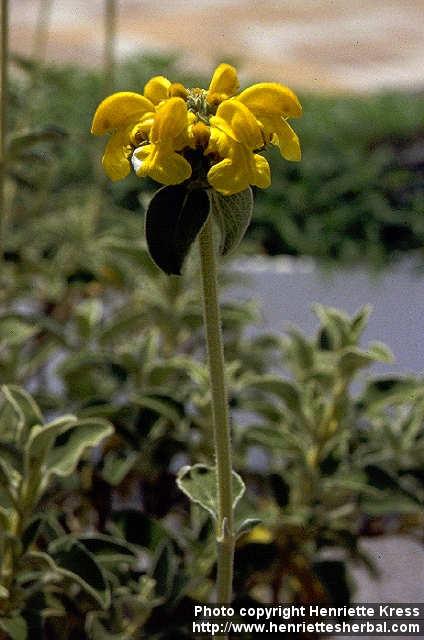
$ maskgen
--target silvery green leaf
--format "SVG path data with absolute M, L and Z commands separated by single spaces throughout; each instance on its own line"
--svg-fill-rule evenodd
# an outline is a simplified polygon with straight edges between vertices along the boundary
M 198 504 L 208 511 L 216 521 L 218 515 L 217 482 L 216 468 L 197 463 L 196 465 L 183 467 L 178 474 L 177 480 L 177 484 L 181 491 L 187 495 L 193 502 Z M 234 509 L 245 492 L 245 484 L 239 475 L 234 470 L 232 474 L 233 480 L 233 507 Z
M 35 425 L 43 423 L 43 417 L 37 405 L 33 399 L 26 391 L 19 387 L 14 385 L 2 386 L 2 392 L 6 401 L 2 407 L 1 416 L 1 420 L 0 431 L 8 427 L 9 431 L 15 432 L 15 442 L 20 437 L 25 429 L 29 429 Z M 13 420 L 13 424 L 7 424 L 6 416 Z
M 362 350 L 356 347 L 352 347 L 344 349 L 339 362 L 340 369 L 344 372 L 348 373 L 353 372 L 361 368 L 367 367 L 374 362 L 380 362 L 391 363 L 393 360 L 393 356 L 390 350 L 384 345 L 380 343 L 374 343 L 366 350 Z
M 50 452 L 46 460 L 47 474 L 63 477 L 70 475 L 75 469 L 82 455 L 87 448 L 97 446 L 104 438 L 113 433 L 113 428 L 111 424 L 101 419 L 93 419 L 80 420 L 69 428 L 69 436 L 66 443 L 53 447 Z
M 218 224 L 221 231 L 221 236 L 220 251 L 222 255 L 227 255 L 235 250 L 243 238 L 251 220 L 253 209 L 253 196 L 251 188 L 249 186 L 248 189 L 229 196 L 225 196 L 213 190 L 212 192 L 212 212 Z

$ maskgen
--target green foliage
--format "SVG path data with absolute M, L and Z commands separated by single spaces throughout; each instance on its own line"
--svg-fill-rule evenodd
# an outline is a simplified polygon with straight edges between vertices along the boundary
M 88 448 L 95 447 L 113 431 L 111 425 L 101 419 L 78 420 L 73 416 L 65 416 L 46 423 L 43 418 L 39 408 L 30 395 L 17 386 L 3 387 L 0 409 L 0 478 L 0 514 L 2 526 L 0 530 L 0 580 L 1 587 L 0 610 L 3 617 L 2 627 L 14 638 L 28 638 L 28 620 L 25 613 L 29 600 L 36 594 L 48 598 L 50 587 L 61 581 L 65 593 L 67 593 L 66 583 L 79 586 L 104 609 L 110 602 L 110 591 L 100 567 L 95 560 L 77 540 L 68 536 L 60 537 L 60 523 L 48 527 L 55 534 L 46 551 L 34 550 L 34 542 L 40 535 L 45 518 L 41 501 L 51 487 L 54 476 L 64 477 L 72 474 Z
M 311 599 L 329 598 L 334 602 L 345 602 L 348 596 L 340 597 L 341 593 L 349 593 L 345 563 L 348 559 L 369 565 L 370 559 L 364 555 L 359 542 L 374 518 L 389 516 L 397 521 L 398 532 L 405 526 L 422 526 L 424 515 L 424 497 L 421 472 L 424 459 L 424 425 L 423 381 L 412 378 L 370 380 L 359 394 L 352 391 L 352 386 L 362 371 L 374 362 L 390 362 L 390 351 L 379 343 L 360 348 L 359 343 L 369 312 L 367 307 L 351 318 L 336 309 L 315 305 L 315 311 L 321 322 L 317 336 L 310 341 L 294 329 L 283 342 L 283 359 L 292 376 L 288 379 L 275 375 L 256 376 L 246 380 L 241 404 L 253 416 L 248 425 L 239 430 L 237 440 L 240 466 L 244 467 L 252 447 L 262 449 L 267 460 L 261 473 L 254 473 L 252 487 L 258 487 L 259 477 L 263 481 L 260 499 L 265 516 L 262 524 L 245 537 L 246 550 L 240 549 L 239 563 L 251 545 L 262 544 L 269 547 L 271 561 L 262 572 L 259 584 L 273 583 L 275 600 L 298 597 L 307 586 Z M 322 560 L 322 553 L 335 548 L 343 552 L 343 561 L 336 571 Z M 292 579 L 286 580 L 287 565 L 291 567 Z
M 266 251 L 274 254 L 311 255 L 325 260 L 352 263 L 366 260 L 372 267 L 378 267 L 408 252 L 420 250 L 424 242 L 422 219 L 423 199 L 422 165 L 423 141 L 423 103 L 419 94 L 387 94 L 367 96 L 324 96 L 316 94 L 302 97 L 304 115 L 294 124 L 304 150 L 301 163 L 284 163 L 276 151 L 270 154 L 272 188 L 256 193 L 255 215 L 249 234 L 262 243 Z

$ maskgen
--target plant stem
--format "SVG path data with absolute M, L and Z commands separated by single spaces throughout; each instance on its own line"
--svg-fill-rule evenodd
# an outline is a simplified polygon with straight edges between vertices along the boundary
M 0 55 L 0 253 L 2 252 L 4 241 L 4 230 L 6 213 L 5 210 L 5 190 L 6 168 L 6 148 L 5 139 L 7 127 L 6 112 L 7 107 L 8 71 L 8 0 L 1 0 Z
M 223 341 L 219 303 L 215 251 L 214 246 L 212 217 L 210 215 L 199 236 L 204 315 L 212 400 L 212 411 L 217 477 L 218 515 L 217 547 L 218 555 L 217 592 L 217 602 L 225 604 L 231 602 L 234 554 L 234 532 L 232 486 L 232 464 L 231 443 L 227 393 L 225 379 Z
M 117 21 L 117 11 L 116 0 L 105 0 L 106 2 L 104 20 L 105 18 L 105 37 L 104 60 L 104 90 L 106 96 L 113 91 L 115 78 L 115 53 L 116 43 Z
M 34 78 L 33 84 L 35 85 L 38 78 L 37 76 L 39 72 L 39 65 L 44 64 L 46 59 L 46 52 L 48 41 L 53 4 L 53 0 L 40 0 L 39 8 L 34 33 L 32 59 L 37 62 L 37 71 Z

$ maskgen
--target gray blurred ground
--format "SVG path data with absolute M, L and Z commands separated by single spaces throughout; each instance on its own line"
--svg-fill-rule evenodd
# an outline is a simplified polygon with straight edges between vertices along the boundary
M 116 0 L 119 13 L 117 51 L 120 57 L 148 51 L 180 51 L 182 66 L 209 74 L 216 61 L 236 60 L 244 76 L 277 80 L 296 88 L 365 91 L 387 88 L 423 89 L 424 83 L 424 0 L 160 0 Z M 102 61 L 103 43 L 103 11 L 106 0 L 11 0 L 11 44 L 16 51 L 27 54 L 34 53 L 34 26 L 42 8 L 44 22 L 49 25 L 47 39 L 42 35 L 40 47 L 50 61 L 77 61 L 86 64 L 97 64 Z

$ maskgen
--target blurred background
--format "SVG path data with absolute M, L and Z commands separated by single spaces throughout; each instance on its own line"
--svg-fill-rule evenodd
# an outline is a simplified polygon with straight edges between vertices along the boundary
M 227 0 L 214 1 L 166 0 L 160 3 L 153 1 L 122 0 L 119 4 L 118 31 L 116 45 L 118 58 L 142 53 L 178 51 L 184 69 L 209 74 L 215 63 L 225 59 L 238 60 L 245 77 L 276 78 L 298 89 L 344 91 L 373 91 L 384 89 L 407 89 L 416 91 L 423 87 L 422 61 L 424 52 L 422 29 L 424 3 L 419 0 L 366 1 L 330 0 L 235 1 Z M 83 1 L 51 0 L 45 17 L 51 26 L 42 45 L 49 62 L 77 62 L 94 66 L 102 62 L 103 44 L 99 26 L 103 19 L 103 3 L 98 0 L 88 3 Z M 15 51 L 28 55 L 34 52 L 34 28 L 39 18 L 40 4 L 29 0 L 14 0 L 11 7 L 11 44 Z
M 187 613 L 193 601 L 210 598 L 214 575 L 211 524 L 175 489 L 175 473 L 185 464 L 210 461 L 207 377 L 202 364 L 204 354 L 195 250 L 182 278 L 166 277 L 151 263 L 144 242 L 144 210 L 158 185 L 132 176 L 113 185 L 101 175 L 100 159 L 105 141 L 89 137 L 90 123 L 98 101 L 115 90 L 140 91 L 151 76 L 161 74 L 190 86 L 207 87 L 214 67 L 223 60 L 237 66 L 242 87 L 257 81 L 278 81 L 298 92 L 305 113 L 294 125 L 302 143 L 302 163 L 287 163 L 271 150 L 266 152 L 272 171 L 272 187 L 255 193 L 254 218 L 238 251 L 222 264 L 223 316 L 237 468 L 248 486 L 242 516 L 259 513 L 262 523 L 250 524 L 238 545 L 236 599 L 263 602 L 423 601 L 424 407 L 424 270 L 424 49 L 423 0 L 313 0 L 251 1 L 11 0 L 9 20 L 9 79 L 7 121 L 7 161 L 1 231 L 0 376 L 9 387 L 0 407 L 0 463 L 14 465 L 5 453 L 23 448 L 21 409 L 30 431 L 35 401 L 46 422 L 71 411 L 85 420 L 106 420 L 114 426 L 114 436 L 99 428 L 99 439 L 82 435 L 77 448 L 63 432 L 50 443 L 53 451 L 79 450 L 66 468 L 55 472 L 26 516 L 26 537 L 60 569 L 74 572 L 72 588 L 38 590 L 16 570 L 17 598 L 31 638 L 185 638 Z M 43 607 L 54 612 L 47 622 L 39 622 Z M 0 508 L 14 509 L 0 490 Z M 78 571 L 89 562 L 95 563 L 83 576 Z

